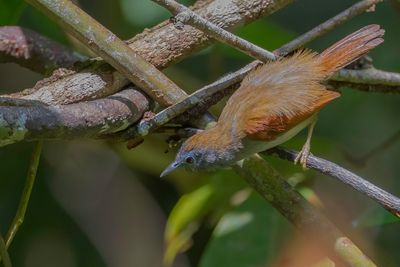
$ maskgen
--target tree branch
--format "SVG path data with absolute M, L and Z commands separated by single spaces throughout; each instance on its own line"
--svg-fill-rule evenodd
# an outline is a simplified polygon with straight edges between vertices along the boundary
M 101 61 L 90 65 L 94 73 L 78 73 L 70 71 L 59 70 L 51 77 L 38 83 L 38 85 L 31 91 L 15 94 L 12 96 L 24 99 L 39 99 L 43 102 L 52 105 L 59 103 L 63 100 L 62 104 L 79 101 L 86 92 L 80 90 L 81 87 L 85 88 L 94 81 L 101 86 L 105 86 L 104 80 L 112 81 L 115 87 L 108 89 L 107 94 L 114 90 L 125 83 L 125 79 Z M 244 76 L 259 63 L 255 61 L 244 68 L 223 78 L 193 94 L 182 102 L 163 111 L 153 119 L 148 120 L 137 128 L 123 134 L 124 139 L 139 135 L 143 135 L 167 122 L 172 118 L 180 114 L 184 113 L 183 117 L 185 121 L 201 114 L 212 104 L 215 103 L 224 96 L 232 92 Z M 94 93 L 93 97 L 104 97 L 101 95 L 95 95 L 97 88 L 95 85 L 92 93 Z M 63 138 L 61 133 L 58 135 L 51 135 L 51 138 Z M 113 109 L 108 111 L 111 117 L 115 114 Z M 35 138 L 40 138 L 40 133 L 35 131 Z M 45 128 L 43 128 L 42 137 L 46 138 Z M 95 72 L 105 75 L 100 78 Z M 198 105 L 193 109 L 188 111 L 189 108 Z M 66 138 L 72 137 L 68 132 Z M 319 31 L 321 35 L 327 31 Z M 353 15 L 354 12 L 347 12 Z M 4 144 L 12 143 L 8 141 Z M 179 120 L 182 121 L 182 115 Z M 346 19 L 350 19 L 347 15 Z M 14 123 L 10 125 L 18 125 Z M 55 83 L 58 86 L 54 87 Z M 29 111 L 24 112 L 29 114 Z
M 128 139 L 147 135 L 150 131 L 154 130 L 173 119 L 193 108 L 196 109 L 191 111 L 192 118 L 208 109 L 212 105 L 216 103 L 225 96 L 230 93 L 239 86 L 243 78 L 250 72 L 262 63 L 256 60 L 237 71 L 223 77 L 213 83 L 202 88 L 193 93 L 185 99 L 178 103 L 163 110 L 154 117 L 143 121 L 127 130 L 127 132 L 123 134 L 122 139 Z M 303 46 L 308 42 L 327 33 L 336 27 L 368 9 L 381 0 L 364 0 L 352 6 L 334 17 L 303 34 L 287 44 L 275 50 L 273 54 L 281 55 L 285 55 Z
M 337 228 L 314 208 L 298 193 L 285 182 L 269 164 L 256 155 L 250 158 L 244 159 L 243 163 L 241 167 L 235 167 L 234 170 L 240 175 L 259 193 L 268 201 L 290 221 L 307 235 L 312 235 L 323 241 L 330 249 L 335 251 L 345 263 L 355 266 L 374 266 L 376 265 L 358 249 L 348 238 L 344 237 Z
M 16 106 L 0 106 L 0 146 L 11 144 L 20 141 L 25 140 L 29 141 L 36 140 L 47 139 L 94 138 L 100 138 L 101 136 L 119 131 L 134 123 L 142 117 L 144 113 L 150 108 L 149 100 L 139 91 L 131 87 L 106 98 L 85 102 L 67 105 L 50 106 L 37 104 L 32 106 L 14 107 Z
M 122 139 L 126 140 L 132 138 L 145 136 L 159 127 L 167 123 L 173 119 L 187 111 L 191 108 L 202 103 L 207 103 L 205 108 L 208 109 L 210 105 L 216 103 L 224 96 L 231 92 L 230 88 L 235 84 L 239 84 L 244 77 L 257 65 L 262 63 L 258 61 L 252 63 L 241 69 L 231 74 L 226 75 L 215 82 L 204 87 L 196 91 L 183 100 L 171 106 L 164 109 L 152 118 L 142 120 L 139 124 L 135 125 L 122 134 Z M 190 114 L 193 116 L 186 116 L 189 118 L 197 117 L 204 111 L 198 112 L 200 109 L 196 109 L 196 114 Z M 221 92 L 223 92 L 217 97 L 216 94 Z M 228 93 L 223 91 L 227 89 Z
M 319 242 L 329 249 L 334 251 L 344 262 L 350 266 L 358 266 L 369 267 L 376 266 L 372 261 L 357 248 L 355 244 L 342 233 L 324 216 L 314 207 L 311 205 L 280 176 L 269 164 L 258 156 L 254 156 L 244 160 L 241 167 L 238 166 L 233 169 L 242 177 L 265 199 L 304 234 L 309 237 Z
M 122 139 L 125 140 L 140 136 L 144 136 L 174 119 L 181 123 L 184 123 L 191 119 L 198 117 L 206 111 L 213 105 L 217 103 L 224 97 L 233 93 L 239 86 L 242 80 L 248 73 L 261 64 L 259 61 L 255 61 L 236 71 L 227 75 L 212 83 L 196 91 L 181 101 L 176 104 L 164 109 L 152 118 L 144 120 L 130 128 L 122 134 Z M 369 92 L 392 93 L 400 93 L 400 73 L 388 72 L 372 68 L 358 70 L 342 69 L 327 83 L 334 88 L 348 87 Z
M 40 82 L 31 90 L 25 91 L 23 98 L 42 101 L 52 105 L 59 104 L 67 104 L 106 96 L 114 93 L 130 83 L 123 75 L 109 67 L 109 65 L 103 62 L 96 61 L 95 63 L 90 65 L 78 72 L 69 74 L 65 76 L 57 74 L 48 81 Z M 196 29 L 187 27 L 183 30 L 177 30 L 171 22 L 164 22 L 136 36 L 127 42 L 130 48 L 147 61 L 158 68 L 164 68 L 187 57 L 196 51 L 205 47 L 213 41 L 202 32 Z M 193 7 L 196 13 L 206 18 L 213 23 L 224 29 L 232 30 L 251 22 L 265 15 L 268 15 L 278 10 L 294 0 L 245 0 L 241 1 L 231 0 L 215 0 L 213 1 L 203 1 Z
M 24 188 L 21 197 L 16 214 L 8 230 L 5 242 L 5 249 L 8 250 L 14 238 L 20 227 L 24 221 L 25 216 L 34 184 L 36 179 L 36 176 L 40 160 L 41 153 L 42 149 L 43 141 L 39 141 L 36 145 L 32 155 L 28 170 Z M 0 261 L 4 259 L 4 264 L 7 259 L 2 257 Z
M 30 3 L 53 18 L 71 34 L 79 40 L 89 48 L 96 54 L 100 56 L 128 78 L 132 82 L 137 85 L 155 100 L 165 106 L 171 105 L 185 96 L 184 92 L 167 77 L 144 59 L 138 55 L 126 44 L 111 32 L 70 1 L 66 0 L 26 0 Z
M 60 67 L 67 68 L 73 66 L 74 63 L 85 60 L 85 58 L 77 53 L 33 31 L 17 26 L 4 26 L 0 28 L 0 63 L 16 63 L 33 71 L 44 74 L 48 74 L 55 69 Z
M 338 231 L 335 226 L 331 223 L 314 208 L 303 198 L 287 184 L 284 181 L 267 163 L 258 157 L 252 157 L 244 161 L 242 168 L 237 168 L 236 171 L 243 176 L 248 183 L 273 205 L 291 222 L 307 234 L 317 233 L 319 237 L 323 237 L 325 242 L 331 249 L 335 250 L 342 259 L 349 264 L 354 264 L 351 258 L 355 258 L 360 262 L 361 266 L 375 266 L 363 253 L 355 254 L 350 252 L 354 251 L 348 248 L 356 248 L 353 244 Z M 22 120 L 19 128 L 26 129 L 27 124 L 24 116 L 19 116 Z M 46 3 L 57 11 L 59 1 Z M 344 252 L 337 249 L 342 243 L 346 244 Z M 76 111 L 79 106 L 86 103 L 69 105 L 64 107 L 76 106 L 74 110 Z M 96 100 L 87 103 L 92 105 L 104 100 Z M 159 98 L 166 103 L 166 99 L 162 99 L 163 95 L 157 96 L 153 95 L 154 98 Z M 93 111 L 104 111 L 102 104 L 100 110 L 95 106 Z M 31 107 L 32 114 L 40 107 Z M 105 114 L 94 114 L 90 112 L 95 118 Z M 257 7 L 252 0 L 251 8 Z M 23 138 L 27 134 L 22 130 Z M 39 0 L 43 3 L 50 0 Z M 65 114 L 58 114 L 60 118 Z M 107 58 L 112 62 L 113 58 Z M 50 111 L 57 107 L 51 107 Z M 231 1 L 222 1 L 225 3 Z M 270 1 L 261 1 L 266 2 L 270 3 Z M 128 122 L 125 119 L 124 123 Z
M 275 60 L 276 56 L 272 53 L 262 48 L 251 43 L 246 40 L 235 35 L 221 28 L 198 15 L 185 6 L 180 4 L 173 0 L 152 0 L 170 11 L 174 15 L 173 22 L 178 29 L 183 29 L 184 24 L 189 24 L 205 33 L 214 38 L 235 48 L 256 59 L 266 62 L 269 60 Z
M 332 30 L 344 23 L 350 19 L 364 12 L 375 8 L 375 5 L 383 0 L 365 0 L 357 3 L 323 23 L 297 38 L 274 51 L 275 55 L 284 56 L 299 48 Z
M 348 87 L 368 92 L 393 93 L 400 93 L 400 73 L 387 72 L 373 68 L 366 68 L 368 69 L 356 70 L 343 69 L 336 73 L 328 83 L 336 88 L 343 87 Z
M 400 199 L 380 188 L 351 172 L 336 164 L 324 159 L 309 155 L 307 162 L 307 167 L 318 171 L 322 173 L 337 179 L 347 185 L 367 196 L 378 203 L 394 215 L 400 218 Z M 266 155 L 272 155 L 293 162 L 299 152 L 279 147 L 277 147 L 262 153 Z
M 5 107 L 4 114 L 9 120 L 0 127 L 10 132 L 4 136 L 0 145 L 5 145 L 24 140 L 33 140 L 47 138 L 67 138 L 87 136 L 98 137 L 103 134 L 113 132 L 117 129 L 122 130 L 121 123 L 121 118 L 130 118 L 131 124 L 137 120 L 136 116 L 131 117 L 130 111 L 118 115 L 115 108 L 105 109 L 98 121 L 93 122 L 93 117 L 87 118 L 86 113 L 73 112 L 72 107 L 62 106 L 59 111 L 53 112 L 51 118 L 40 120 L 42 116 L 46 117 L 44 112 L 37 112 L 32 114 L 30 108 L 21 108 Z M 28 100 L 36 100 L 51 105 L 67 104 L 107 96 L 129 83 L 121 74 L 115 71 L 106 63 L 99 61 L 95 61 L 90 66 L 79 72 L 69 71 L 60 68 L 50 77 L 37 83 L 36 87 L 20 92 L 5 97 L 15 97 Z M 132 39 L 129 43 L 132 48 L 158 67 L 163 67 L 186 56 L 210 43 L 203 33 L 194 29 L 176 30 L 174 26 L 169 23 L 163 23 Z M 238 26 L 256 19 L 263 15 L 269 14 L 282 7 L 292 1 L 257 1 L 258 7 L 250 9 L 246 0 L 234 5 L 227 1 L 217 0 L 212 2 L 204 1 L 198 5 L 198 12 L 205 15 L 220 26 L 231 29 Z M 20 131 L 18 119 L 18 114 L 26 117 L 33 123 L 23 129 L 24 134 L 20 135 Z M 101 132 L 101 120 L 104 116 L 117 123 L 109 125 L 102 125 L 106 127 L 111 126 L 109 131 Z M 64 109 L 68 109 L 69 119 L 55 120 Z M 87 109 L 84 103 L 84 107 L 74 106 L 78 111 Z M 139 115 L 144 112 L 139 104 Z M 142 94 L 141 99 L 147 99 Z M 41 128 L 38 125 L 37 121 L 40 121 Z M 138 90 L 134 94 L 141 94 Z M 226 6 L 222 9 L 216 7 Z M 87 126 L 83 121 L 88 121 Z M 88 127 L 88 132 L 83 131 Z M 61 131 L 64 127 L 67 131 Z
M 0 255 L 3 260 L 4 267 L 12 267 L 11 261 L 7 250 L 3 236 L 0 233 Z

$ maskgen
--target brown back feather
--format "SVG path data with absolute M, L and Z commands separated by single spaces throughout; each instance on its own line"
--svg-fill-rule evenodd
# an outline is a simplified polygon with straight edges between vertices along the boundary
M 382 37 L 384 32 L 378 25 L 370 25 L 344 38 L 327 49 L 319 55 L 308 51 L 301 51 L 290 57 L 266 64 L 251 72 L 243 81 L 240 87 L 229 99 L 220 117 L 216 126 L 192 137 L 186 143 L 188 150 L 197 147 L 212 147 L 216 149 L 223 149 L 241 139 L 246 137 L 265 141 L 272 140 L 314 114 L 329 102 L 338 97 L 340 93 L 327 90 L 321 83 L 336 71 L 354 61 L 384 41 Z
M 339 41 L 319 55 L 308 51 L 301 51 L 288 58 L 283 59 L 263 65 L 248 75 L 242 83 L 241 87 L 233 94 L 222 113 L 218 124 L 225 125 L 228 130 L 233 130 L 227 125 L 232 123 L 242 138 L 247 137 L 262 140 L 273 140 L 279 135 L 287 131 L 302 121 L 308 118 L 317 112 L 328 103 L 339 96 L 339 93 L 327 90 L 320 84 L 337 70 L 347 65 L 365 54 L 373 48 L 383 42 L 382 38 L 384 31 L 377 25 L 369 25 Z

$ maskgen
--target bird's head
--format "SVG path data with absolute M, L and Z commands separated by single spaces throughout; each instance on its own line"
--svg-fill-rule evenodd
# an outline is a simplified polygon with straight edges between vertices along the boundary
M 178 152 L 174 161 L 161 173 L 160 177 L 164 176 L 176 169 L 183 167 L 191 171 L 211 170 L 230 165 L 233 163 L 234 156 L 232 152 L 229 148 L 229 146 L 224 146 L 222 140 L 217 140 L 220 135 L 215 135 L 213 130 L 210 129 L 196 134 L 192 136 L 183 143 Z

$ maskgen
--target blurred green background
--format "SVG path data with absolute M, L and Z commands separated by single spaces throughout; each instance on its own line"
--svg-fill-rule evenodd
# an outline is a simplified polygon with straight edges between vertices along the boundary
M 158 175 L 174 156 L 174 151 L 164 153 L 168 147 L 164 136 L 150 136 L 141 147 L 128 151 L 124 145 L 90 141 L 46 142 L 37 180 L 25 221 L 9 250 L 15 266 L 37 267 L 114 266 L 161 267 L 165 248 L 167 261 L 172 261 L 179 251 L 186 251 L 174 261 L 174 266 L 233 267 L 301 266 L 300 261 L 317 262 L 322 257 L 313 245 L 296 233 L 290 224 L 262 199 L 255 194 L 231 171 L 221 171 L 214 173 L 190 173 L 178 171 L 164 179 L 159 179 Z M 342 90 L 343 95 L 321 111 L 312 144 L 312 153 L 342 165 L 392 193 L 400 197 L 400 95 L 361 92 L 346 88 Z M 390 267 L 400 266 L 400 223 L 377 204 L 335 180 L 312 171 L 303 172 L 301 168 L 274 158 L 267 158 L 310 202 L 317 206 L 349 236 L 380 266 Z M 239 35 L 265 48 L 274 49 L 315 26 L 356 2 L 346 0 L 330 1 L 300 0 L 267 18 L 263 18 L 237 31 Z M 371 53 L 376 68 L 400 72 L 400 5 L 398 1 L 386 1 L 378 6 L 376 11 L 359 16 L 307 46 L 318 51 L 362 26 L 372 23 L 380 24 L 386 31 L 385 42 Z M 169 17 L 168 13 L 150 1 L 140 0 L 79 0 L 80 6 L 121 38 L 127 39 Z M 235 70 L 252 60 L 225 45 L 216 44 L 165 70 L 169 77 L 189 92 L 195 90 L 228 72 Z M 0 231 L 5 234 L 15 213 L 23 186 L 33 144 L 22 143 L 0 148 Z M 50 20 L 20 0 L 0 0 L 0 25 L 22 25 L 67 45 L 72 45 L 68 36 Z M 32 86 L 43 77 L 13 64 L 2 64 L 0 68 L 0 93 L 14 92 Z M 284 145 L 291 148 L 300 149 L 305 139 L 305 132 Z M 364 159 L 368 152 L 390 139 L 389 146 Z M 222 102 L 211 110 L 217 115 L 223 106 Z M 188 5 L 194 1 L 180 1 Z

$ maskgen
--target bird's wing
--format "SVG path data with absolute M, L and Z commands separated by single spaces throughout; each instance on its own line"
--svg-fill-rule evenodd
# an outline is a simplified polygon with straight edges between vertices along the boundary
M 316 54 L 305 51 L 296 54 L 289 58 L 267 64 L 259 68 L 247 76 L 240 87 L 232 96 L 229 100 L 220 117 L 220 121 L 231 121 L 237 132 L 243 137 L 261 140 L 272 140 L 282 133 L 288 130 L 302 121 L 310 117 L 326 104 L 339 96 L 339 93 L 327 90 L 320 82 L 325 78 Z

